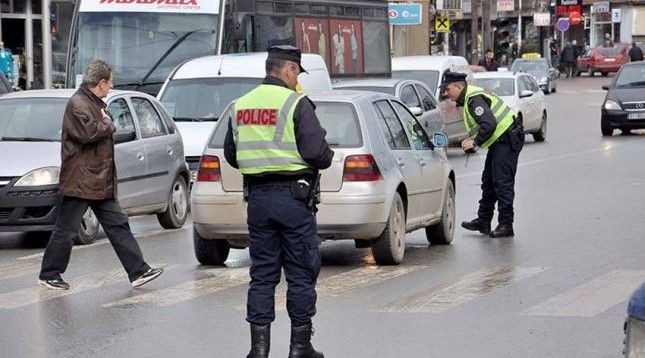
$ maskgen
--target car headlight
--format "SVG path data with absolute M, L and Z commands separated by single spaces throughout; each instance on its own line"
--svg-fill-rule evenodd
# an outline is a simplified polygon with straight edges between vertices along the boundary
M 606 100 L 603 106 L 604 106 L 604 109 L 609 110 L 621 110 L 622 108 L 618 102 L 611 100 L 607 99 L 609 100 Z
M 46 167 L 34 170 L 28 173 L 19 179 L 14 185 L 18 187 L 54 185 L 59 183 L 60 167 Z
M 544 83 L 548 82 L 548 78 L 546 77 L 541 77 L 539 80 L 540 83 Z

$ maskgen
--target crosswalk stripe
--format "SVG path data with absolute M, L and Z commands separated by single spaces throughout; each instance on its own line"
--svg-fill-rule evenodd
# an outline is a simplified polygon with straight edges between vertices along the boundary
M 382 312 L 411 312 L 434 313 L 441 313 L 474 300 L 479 297 L 506 286 L 512 283 L 537 274 L 543 271 L 543 268 L 533 267 L 496 267 L 496 268 L 480 270 L 465 276 L 458 281 L 440 288 L 416 294 L 394 302 L 381 309 Z
M 610 308 L 628 299 L 630 294 L 645 280 L 645 271 L 641 270 L 615 270 L 591 280 L 568 291 L 552 298 L 542 303 L 527 309 L 522 313 L 528 315 L 557 316 L 586 317 L 594 317 L 604 312 Z
M 8 264 L 2 265 L 0 267 L 0 280 L 12 279 L 20 276 L 38 273 L 40 269 L 41 263 L 40 261 L 15 261 Z
M 223 269 L 207 270 L 207 277 L 183 283 L 168 288 L 157 290 L 102 305 L 106 308 L 115 308 L 128 307 L 135 305 L 151 304 L 161 306 L 170 306 L 190 300 L 242 285 L 249 282 L 249 268 L 237 268 L 233 269 Z

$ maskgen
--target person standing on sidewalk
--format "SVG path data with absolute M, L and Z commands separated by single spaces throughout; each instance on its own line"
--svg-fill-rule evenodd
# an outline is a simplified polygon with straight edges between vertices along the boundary
M 61 143 L 61 152 L 62 162 L 60 171 L 59 192 L 62 198 L 58 206 L 57 218 L 53 232 L 45 251 L 39 276 L 38 284 L 52 290 L 67 290 L 70 286 L 61 278 L 69 262 L 72 247 L 79 231 L 83 215 L 89 207 L 94 211 L 127 274 L 133 287 L 138 287 L 156 278 L 164 271 L 160 268 L 151 268 L 144 260 L 141 250 L 130 229 L 127 215 L 123 213 L 117 200 L 117 191 L 116 168 L 114 160 L 114 141 L 113 134 L 116 129 L 111 119 L 105 110 L 107 104 L 101 99 L 106 97 L 113 85 L 112 68 L 102 60 L 93 60 L 84 68 L 83 83 L 75 94 L 69 100 L 64 114 Z
M 240 170 L 243 175 L 248 208 L 249 249 L 251 260 L 250 277 L 247 304 L 247 317 L 251 330 L 251 349 L 246 358 L 265 358 L 269 356 L 271 323 L 275 320 L 275 288 L 279 282 L 283 268 L 288 284 L 286 305 L 291 321 L 291 338 L 289 358 L 324 358 L 323 354 L 314 349 L 311 342 L 312 318 L 315 314 L 317 296 L 315 288 L 321 265 L 315 209 L 319 183 L 318 171 L 330 167 L 334 155 L 325 138 L 326 134 L 315 113 L 315 106 L 306 96 L 295 91 L 299 73 L 306 72 L 301 65 L 301 50 L 292 46 L 275 46 L 269 48 L 266 63 L 266 76 L 262 84 L 237 100 L 232 111 L 225 142 L 225 157 L 230 165 Z

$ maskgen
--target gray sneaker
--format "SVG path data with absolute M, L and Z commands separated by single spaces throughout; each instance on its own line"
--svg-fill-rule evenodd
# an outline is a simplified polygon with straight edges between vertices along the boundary
M 39 279 L 38 281 L 38 285 L 45 287 L 52 290 L 68 290 L 70 287 L 70 285 L 60 278 L 56 278 L 58 279 L 45 280 Z
M 150 268 L 149 270 L 138 278 L 133 281 L 132 282 L 132 286 L 136 288 L 141 286 L 155 279 L 163 273 L 163 268 Z

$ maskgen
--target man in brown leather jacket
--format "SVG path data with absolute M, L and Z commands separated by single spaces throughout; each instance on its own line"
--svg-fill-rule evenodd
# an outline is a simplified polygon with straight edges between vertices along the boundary
M 69 289 L 69 285 L 62 279 L 61 274 L 67 269 L 74 240 L 78 234 L 82 218 L 89 207 L 93 210 L 105 231 L 133 286 L 138 287 L 156 278 L 162 273 L 163 269 L 150 267 L 144 260 L 140 249 L 129 227 L 128 218 L 122 211 L 117 200 L 117 186 L 113 135 L 115 127 L 105 110 L 106 105 L 103 101 L 112 87 L 112 70 L 105 61 L 95 60 L 88 64 L 83 75 L 83 83 L 75 94 L 69 100 L 64 115 L 62 132 L 61 153 L 62 160 L 59 184 L 59 192 L 62 198 L 58 206 L 58 214 L 54 230 L 45 251 L 38 283 L 50 289 L 61 290 Z

